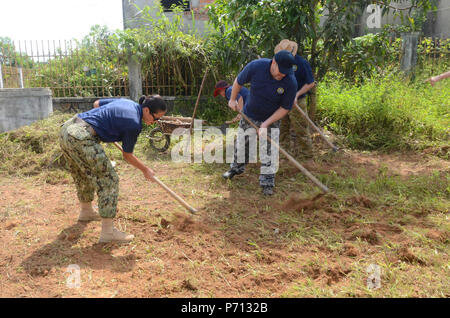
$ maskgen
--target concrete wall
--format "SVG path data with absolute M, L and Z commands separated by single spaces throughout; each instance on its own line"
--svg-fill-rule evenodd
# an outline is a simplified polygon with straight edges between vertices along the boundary
M 53 112 L 52 97 L 51 89 L 45 88 L 25 88 L 21 89 L 9 88 L 4 89 L 0 89 L 0 133 L 16 129 L 34 122 L 48 117 Z
M 93 103 L 100 98 L 92 97 L 85 97 L 81 98 L 71 97 L 66 98 L 53 98 L 53 107 L 54 111 L 59 111 L 67 113 L 78 113 L 87 111 L 93 108 Z

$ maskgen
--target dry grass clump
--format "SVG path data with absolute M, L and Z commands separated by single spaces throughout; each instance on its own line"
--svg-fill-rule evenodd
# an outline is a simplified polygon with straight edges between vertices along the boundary
M 15 130 L 0 134 L 0 156 L 2 159 L 0 162 L 0 175 L 11 175 L 30 176 L 37 175 L 43 172 L 49 172 L 64 169 L 65 163 L 59 144 L 59 132 L 62 124 L 74 114 L 65 114 L 56 112 L 48 118 L 23 127 Z

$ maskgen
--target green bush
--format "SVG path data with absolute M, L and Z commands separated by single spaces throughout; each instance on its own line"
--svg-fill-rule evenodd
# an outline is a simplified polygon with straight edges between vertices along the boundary
M 340 75 L 328 76 L 318 87 L 318 116 L 324 125 L 339 135 L 343 136 L 348 144 L 353 148 L 370 150 L 379 149 L 418 149 L 435 144 L 448 145 L 450 121 L 449 113 L 450 109 L 450 83 L 443 83 L 438 87 L 433 87 L 420 81 L 413 82 L 395 74 L 390 74 L 386 76 L 371 78 L 359 86 L 349 84 Z

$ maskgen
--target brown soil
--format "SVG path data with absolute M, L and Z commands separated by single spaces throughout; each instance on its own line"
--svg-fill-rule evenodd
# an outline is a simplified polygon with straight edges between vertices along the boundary
M 171 188 L 200 211 L 196 216 L 190 215 L 155 184 L 146 182 L 139 173 L 124 163 L 118 162 L 120 196 L 115 224 L 119 229 L 135 234 L 135 240 L 129 244 L 97 244 L 100 228 L 100 222 L 77 223 L 78 204 L 74 187 L 70 178 L 52 185 L 35 179 L 0 178 L 0 297 L 279 297 L 288 294 L 291 288 L 313 279 L 320 288 L 334 288 L 336 293 L 349 283 L 349 274 L 363 262 L 379 253 L 384 243 L 403 244 L 406 238 L 401 227 L 389 223 L 383 210 L 375 204 L 374 199 L 360 195 L 349 196 L 336 207 L 336 198 L 330 195 L 312 197 L 294 196 L 285 201 L 286 195 L 279 189 L 272 198 L 265 198 L 259 192 L 246 190 L 239 178 L 232 181 L 242 187 L 232 188 L 218 176 L 204 174 L 198 178 L 194 194 L 182 178 L 186 166 L 155 162 L 153 167 Z M 429 173 L 434 165 L 416 166 L 415 161 L 423 158 L 415 157 L 359 154 L 345 151 L 320 163 L 308 160 L 308 168 L 314 173 L 334 171 L 339 174 L 358 175 L 362 173 L 377 175 L 376 169 L 387 163 L 391 164 L 387 173 L 403 175 Z M 68 268 L 70 264 L 78 264 L 81 270 L 81 289 L 67 288 Z M 396 258 L 410 264 L 426 265 L 424 261 L 406 248 L 396 251 Z M 450 239 L 447 233 L 428 228 L 427 237 L 434 241 L 446 243 Z M 258 184 L 258 177 L 251 166 L 244 182 Z M 298 174 L 285 167 L 280 173 L 279 180 Z M 332 248 L 326 245 L 328 234 L 339 236 Z M 293 244 L 296 234 L 308 240 L 308 244 Z M 448 169 L 447 162 L 441 161 L 440 171 Z M 363 223 L 364 217 L 377 221 Z M 311 260 L 318 260 L 315 265 L 308 265 Z M 436 211 L 427 211 L 422 218 Z M 326 237 L 316 236 L 323 232 Z M 366 288 L 362 285 L 354 288 Z
M 323 198 L 324 194 L 319 194 L 314 197 L 315 198 L 309 199 L 303 199 L 294 194 L 291 194 L 287 201 L 283 206 L 284 209 L 289 210 L 297 211 L 308 210 L 315 208 L 321 204 L 320 199 Z
M 413 263 L 411 264 L 417 263 L 421 265 L 426 265 L 426 262 L 415 255 L 414 255 L 408 247 L 404 246 L 398 250 L 398 254 L 399 260 L 409 263 Z
M 442 242 L 446 242 L 446 241 L 450 240 L 450 233 L 432 229 L 427 232 L 426 237 L 430 238 L 430 239 Z

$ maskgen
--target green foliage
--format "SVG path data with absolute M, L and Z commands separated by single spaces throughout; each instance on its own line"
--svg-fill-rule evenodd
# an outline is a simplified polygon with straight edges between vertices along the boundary
M 359 83 L 375 74 L 397 66 L 400 56 L 401 39 L 392 40 L 386 30 L 377 34 L 370 33 L 360 37 L 354 38 L 344 47 L 342 56 L 338 59 L 339 66 L 333 70 L 341 73 L 349 80 Z
M 216 53 L 218 58 L 224 61 L 224 64 L 236 71 L 244 65 L 259 55 L 265 57 L 272 57 L 275 45 L 283 38 L 289 38 L 301 43 L 315 36 L 316 32 L 315 28 L 317 16 L 315 12 L 318 1 L 284 1 L 278 0 L 274 1 L 264 0 L 260 1 L 218 0 L 211 5 L 208 11 L 210 22 L 214 27 L 216 32 L 213 36 L 216 40 L 215 44 L 218 49 Z
M 445 86 L 440 89 L 434 89 L 427 85 L 423 84 L 423 78 L 414 83 L 395 74 L 389 74 L 385 76 L 373 77 L 359 86 L 351 85 L 339 76 L 328 76 L 319 86 L 319 93 L 318 114 L 323 124 L 339 135 L 342 135 L 350 146 L 359 149 L 420 149 L 432 145 L 442 145 L 444 150 L 443 157 L 448 156 L 444 147 L 448 143 L 450 122 L 449 104 L 450 86 Z
M 217 0 L 209 8 L 209 17 L 215 31 L 212 36 L 218 49 L 216 53 L 218 58 L 234 72 L 238 71 L 247 63 L 259 55 L 265 57 L 272 57 L 275 45 L 283 38 L 288 38 L 295 41 L 299 44 L 300 54 L 309 51 L 308 59 L 317 78 L 321 78 L 330 69 L 338 69 L 347 47 L 355 33 L 355 25 L 360 17 L 363 9 L 369 4 L 382 4 L 384 15 L 392 10 L 392 4 L 405 1 L 395 0 L 377 1 L 315 0 L 302 1 L 296 0 Z M 412 0 L 409 9 L 416 8 L 416 11 L 406 10 L 393 11 L 408 25 L 413 25 L 412 29 L 418 28 L 428 10 L 434 7 L 435 0 Z M 327 17 L 321 26 L 320 17 Z
M 117 37 L 126 53 L 136 57 L 142 64 L 143 79 L 155 89 L 151 93 L 174 96 L 183 95 L 196 95 L 202 78 L 207 68 L 211 68 L 211 57 L 212 46 L 208 45 L 196 32 L 194 28 L 186 30 L 182 21 L 182 8 L 174 8 L 171 22 L 165 14 L 161 6 L 147 7 L 140 9 L 141 18 L 147 26 L 137 29 L 128 29 L 117 32 Z M 215 81 L 209 80 L 207 86 Z M 151 12 L 156 13 L 155 17 L 151 16 Z
M 91 30 L 90 34 L 76 44 L 67 55 L 63 52 L 58 56 L 39 68 L 36 74 L 28 83 L 32 86 L 47 86 L 53 88 L 55 97 L 68 96 L 81 96 L 85 97 L 98 96 L 128 96 L 128 56 L 136 59 L 141 63 L 144 83 L 147 88 L 145 93 L 171 96 L 188 95 L 196 95 L 202 78 L 207 67 L 210 67 L 212 46 L 208 44 L 192 30 L 185 30 L 183 26 L 181 9 L 175 7 L 172 22 L 166 17 L 161 6 L 140 8 L 141 18 L 145 23 L 143 27 L 134 29 L 118 30 L 111 32 L 106 27 L 94 26 Z M 212 86 L 214 82 L 211 74 L 206 86 Z M 151 16 L 150 12 L 156 12 L 156 17 Z
M 68 52 L 63 52 L 60 50 L 56 57 L 50 60 L 46 63 L 37 67 L 34 76 L 32 76 L 27 84 L 32 87 L 49 87 L 53 88 L 53 97 L 84 97 L 107 96 L 126 96 L 127 92 L 125 88 L 127 84 L 127 59 L 123 52 L 117 44 L 114 34 L 105 27 L 97 25 L 91 28 L 90 34 L 80 41 L 75 40 L 75 44 L 68 45 Z
M 34 65 L 34 61 L 32 59 L 18 51 L 13 41 L 8 37 L 0 37 L 0 64 L 8 66 L 17 67 L 26 67 L 30 68 Z

